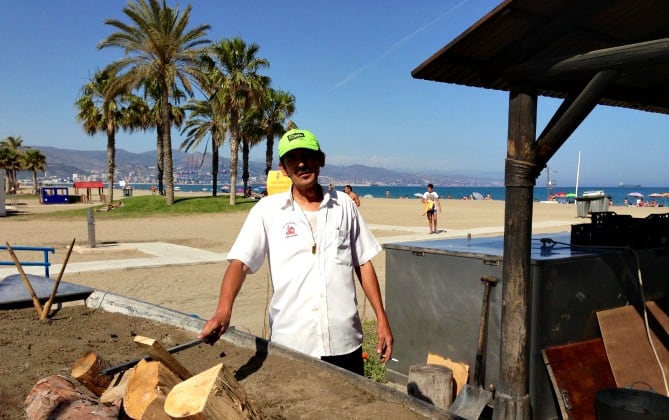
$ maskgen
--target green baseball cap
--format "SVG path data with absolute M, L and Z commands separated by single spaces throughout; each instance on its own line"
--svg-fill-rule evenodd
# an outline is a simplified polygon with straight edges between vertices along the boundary
M 288 152 L 300 148 L 318 151 L 320 150 L 320 148 L 318 140 L 313 133 L 307 130 L 293 129 L 286 132 L 281 138 L 278 146 L 279 158 L 283 157 Z

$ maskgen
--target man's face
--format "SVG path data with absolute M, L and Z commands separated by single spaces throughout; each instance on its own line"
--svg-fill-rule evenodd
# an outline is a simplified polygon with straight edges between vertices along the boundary
M 349 187 L 345 187 L 344 190 L 347 194 L 348 193 L 351 191 L 351 188 Z
M 432 192 L 433 191 L 433 187 L 429 186 L 427 188 L 428 192 Z
M 307 149 L 295 149 L 285 154 L 282 160 L 280 167 L 284 175 L 290 177 L 294 185 L 299 188 L 309 187 L 317 183 L 321 165 L 321 153 Z

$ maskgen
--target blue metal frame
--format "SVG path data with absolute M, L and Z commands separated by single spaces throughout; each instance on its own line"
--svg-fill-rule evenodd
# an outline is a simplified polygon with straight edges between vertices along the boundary
M 49 268 L 51 264 L 49 260 L 49 252 L 55 255 L 55 249 L 52 247 L 44 247 L 22 246 L 11 246 L 12 250 L 17 251 L 39 251 L 43 252 L 44 257 L 43 262 L 35 262 L 31 261 L 27 262 L 21 262 L 19 261 L 22 266 L 43 266 L 45 270 L 45 277 L 50 278 Z M 12 266 L 16 264 L 12 261 L 0 261 L 0 266 Z M 0 245 L 0 250 L 7 250 L 7 247 L 3 245 Z

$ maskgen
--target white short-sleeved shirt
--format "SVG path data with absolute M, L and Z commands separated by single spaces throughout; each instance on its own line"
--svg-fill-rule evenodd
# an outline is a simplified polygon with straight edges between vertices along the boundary
M 427 200 L 431 200 L 436 202 L 439 198 L 438 194 L 433 190 L 432 192 L 425 192 L 423 195 L 423 199 Z
M 367 262 L 382 249 L 366 225 L 355 204 L 348 195 L 335 191 L 324 191 L 324 197 L 317 214 L 317 228 L 314 234 L 304 211 L 293 201 L 291 191 L 262 198 L 251 210 L 228 256 L 228 260 L 239 260 L 248 266 L 251 273 L 258 271 L 267 255 L 269 262 L 274 293 L 270 303 L 269 314 L 272 341 L 315 357 L 349 354 L 362 344 L 362 328 L 357 305 L 354 268 Z

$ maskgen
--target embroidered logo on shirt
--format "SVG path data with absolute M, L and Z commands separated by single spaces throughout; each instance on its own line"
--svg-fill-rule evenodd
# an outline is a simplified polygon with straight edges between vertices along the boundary
M 285 238 L 287 238 L 297 236 L 295 227 L 295 223 L 291 222 L 288 223 L 284 225 L 285 231 Z

